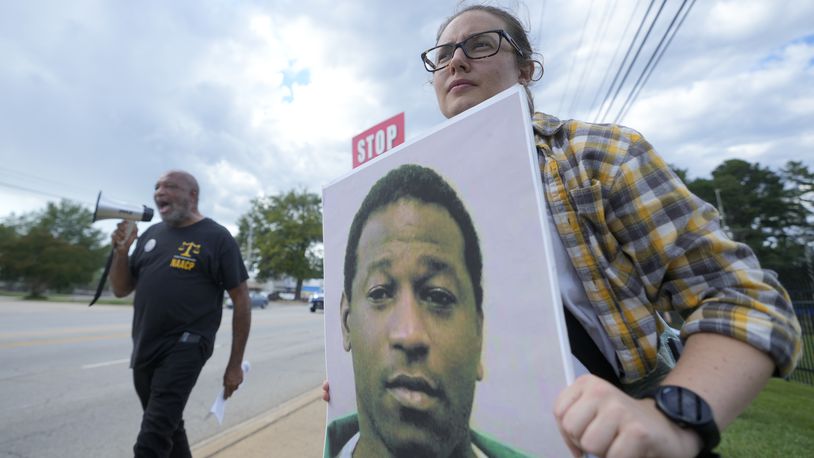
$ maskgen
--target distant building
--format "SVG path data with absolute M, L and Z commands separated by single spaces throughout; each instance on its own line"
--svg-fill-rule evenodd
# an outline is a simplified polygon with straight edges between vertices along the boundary
M 283 277 L 272 279 L 265 282 L 260 282 L 251 277 L 247 282 L 250 291 L 259 291 L 270 295 L 276 293 L 292 294 L 296 292 L 296 279 L 289 277 Z M 323 291 L 324 287 L 324 280 L 321 278 L 317 279 L 307 279 L 303 281 L 301 296 L 302 299 L 308 299 L 312 294 Z

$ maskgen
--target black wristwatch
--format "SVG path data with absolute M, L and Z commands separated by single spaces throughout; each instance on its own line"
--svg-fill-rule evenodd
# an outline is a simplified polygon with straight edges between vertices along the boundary
M 720 433 L 714 420 L 711 408 L 704 399 L 694 392 L 686 388 L 672 385 L 663 385 L 644 396 L 654 398 L 656 407 L 670 420 L 683 428 L 692 430 L 698 433 L 702 441 L 702 449 L 698 457 L 719 456 L 711 451 L 720 443 Z

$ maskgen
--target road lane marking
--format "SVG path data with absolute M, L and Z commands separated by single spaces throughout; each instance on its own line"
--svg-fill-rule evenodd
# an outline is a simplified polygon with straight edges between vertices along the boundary
M 43 339 L 23 341 L 19 341 L 0 344 L 0 349 L 4 349 L 45 345 L 61 345 L 75 343 L 87 342 L 97 340 L 103 340 L 127 338 L 130 337 L 130 333 L 116 333 L 114 334 L 88 336 L 79 336 L 71 338 L 53 339 Z
M 80 367 L 83 369 L 89 369 L 107 366 L 125 363 L 130 363 L 130 358 L 122 359 L 91 364 L 87 364 Z
M 7 332 L 0 332 L 0 339 L 27 338 L 45 337 L 58 335 L 73 334 L 84 334 L 96 332 L 107 332 L 125 330 L 129 331 L 131 328 L 131 324 L 109 324 L 105 325 L 57 328 Z

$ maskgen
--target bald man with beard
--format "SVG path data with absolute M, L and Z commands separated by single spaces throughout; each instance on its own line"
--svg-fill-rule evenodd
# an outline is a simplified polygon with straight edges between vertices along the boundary
M 162 221 L 148 228 L 138 241 L 132 255 L 128 254 L 138 232 L 128 230 L 128 222 L 122 221 L 112 235 L 114 251 L 110 274 L 110 282 L 115 295 L 120 298 L 135 291 L 132 333 L 133 345 L 131 364 L 135 388 L 143 408 L 141 428 L 134 447 L 135 457 L 192 457 L 184 426 L 183 411 L 190 394 L 205 363 L 213 352 L 215 336 L 220 324 L 224 291 L 228 292 L 234 303 L 231 355 L 223 378 L 224 398 L 229 398 L 243 381 L 241 365 L 250 327 L 251 315 L 250 301 L 246 282 L 248 275 L 236 241 L 224 227 L 201 214 L 198 209 L 199 187 L 196 179 L 186 171 L 172 170 L 163 174 L 155 184 L 154 201 Z

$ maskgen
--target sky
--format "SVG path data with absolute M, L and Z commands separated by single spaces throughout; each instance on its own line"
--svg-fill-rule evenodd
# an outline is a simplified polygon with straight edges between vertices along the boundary
M 98 0 L 0 2 L 0 218 L 41 210 L 48 202 L 66 198 L 92 209 L 98 193 L 121 202 L 152 206 L 152 190 L 157 178 L 168 169 L 185 169 L 197 177 L 201 187 L 200 210 L 236 233 L 236 221 L 249 210 L 251 199 L 297 189 L 321 194 L 322 187 L 351 171 L 351 138 L 388 117 L 405 112 L 407 142 L 442 122 L 428 72 L 422 66 L 419 53 L 434 45 L 438 25 L 459 7 L 459 2 L 438 0 L 388 1 L 279 0 L 275 1 L 194 0 L 125 2 Z M 769 0 L 706 0 L 695 2 L 636 99 L 620 122 L 641 132 L 670 164 L 688 171 L 690 178 L 707 177 L 722 161 L 736 157 L 777 170 L 792 159 L 814 166 L 814 2 Z M 545 76 L 531 87 L 537 110 L 560 117 L 595 121 L 600 104 L 651 0 L 528 0 L 487 3 L 508 8 L 520 16 L 545 64 Z M 640 53 L 605 122 L 612 122 L 682 2 L 668 0 Z M 663 0 L 656 0 L 648 18 L 653 18 Z M 113 222 L 97 222 L 98 227 L 111 231 Z

